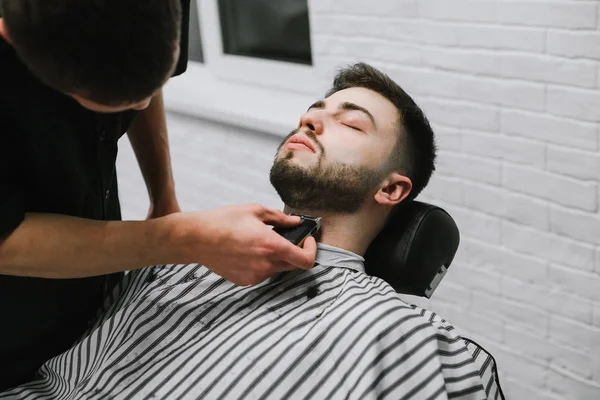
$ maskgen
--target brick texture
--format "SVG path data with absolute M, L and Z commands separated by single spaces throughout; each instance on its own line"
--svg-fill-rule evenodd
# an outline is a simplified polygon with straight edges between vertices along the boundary
M 557 400 L 600 399 L 600 153 L 599 149 L 600 99 L 600 2 L 591 0 L 514 1 L 510 0 L 391 0 L 373 1 L 311 0 L 310 5 L 311 30 L 316 77 L 330 77 L 337 66 L 362 59 L 386 71 L 420 102 L 437 133 L 440 153 L 437 173 L 421 198 L 445 207 L 455 218 L 461 231 L 461 246 L 451 270 L 432 300 L 410 298 L 406 299 L 434 309 L 492 352 L 497 360 L 507 398 Z M 279 137 L 169 113 L 170 137 L 178 197 L 185 210 L 205 209 L 233 203 L 258 202 L 277 209 L 282 205 L 268 181 L 268 173 Z M 148 205 L 145 188 L 127 139 L 122 140 L 118 166 L 124 218 L 143 219 Z

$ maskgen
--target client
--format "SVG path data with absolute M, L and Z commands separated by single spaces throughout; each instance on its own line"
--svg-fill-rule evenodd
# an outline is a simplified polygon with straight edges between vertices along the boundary
M 104 399 L 474 399 L 497 398 L 499 394 L 492 357 L 464 338 L 451 325 L 434 313 L 405 303 L 386 281 L 365 274 L 362 255 L 384 225 L 391 209 L 403 201 L 412 201 L 427 184 L 434 169 L 435 150 L 434 135 L 424 114 L 408 95 L 385 74 L 361 62 L 341 70 L 324 100 L 315 102 L 301 118 L 298 127 L 285 138 L 277 151 L 269 178 L 289 213 L 306 214 L 322 218 L 316 263 L 312 269 L 280 273 L 255 286 L 243 287 L 234 285 L 200 265 L 165 265 L 129 272 L 90 331 L 68 351 L 45 363 L 34 381 L 5 393 L 0 398 L 21 399 L 51 398 L 99 400 Z

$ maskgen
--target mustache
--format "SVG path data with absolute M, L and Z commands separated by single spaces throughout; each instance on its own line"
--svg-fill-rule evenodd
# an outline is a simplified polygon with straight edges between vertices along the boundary
M 307 131 L 303 131 L 302 133 L 304 134 L 317 146 L 321 153 L 324 153 L 324 149 L 322 145 L 317 138 L 316 134 L 309 130 Z M 300 129 L 296 128 L 297 129 L 292 130 L 284 139 L 281 143 L 278 150 L 282 149 L 281 148 L 289 139 L 300 131 Z

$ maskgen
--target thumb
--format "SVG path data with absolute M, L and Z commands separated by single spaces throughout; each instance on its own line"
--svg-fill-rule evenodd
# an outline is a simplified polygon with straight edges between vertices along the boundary
M 300 217 L 296 216 L 291 216 L 284 213 L 278 210 L 274 210 L 266 209 L 260 217 L 263 222 L 268 225 L 286 227 L 292 227 L 298 225 L 301 221 Z
M 311 268 L 314 264 L 316 258 L 317 248 L 317 243 L 314 237 L 313 236 L 309 236 L 303 241 L 302 246 L 303 251 L 310 261 L 308 268 Z
M 316 239 L 312 236 L 308 236 L 304 241 L 302 247 L 305 251 L 309 253 L 309 254 L 316 255 L 317 249 L 317 244 Z

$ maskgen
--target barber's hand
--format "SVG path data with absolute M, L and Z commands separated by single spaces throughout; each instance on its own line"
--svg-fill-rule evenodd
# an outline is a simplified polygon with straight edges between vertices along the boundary
M 194 213 L 180 213 L 170 217 L 177 225 L 178 237 L 182 244 L 182 255 L 188 263 L 199 262 L 217 274 L 238 285 L 252 285 L 257 284 L 280 272 L 296 269 L 311 269 L 314 265 L 317 248 L 315 239 L 309 236 L 299 248 L 273 231 L 268 225 L 287 227 L 295 226 L 300 223 L 300 218 L 287 215 L 280 211 L 267 208 L 260 205 L 239 205 L 225 207 Z

